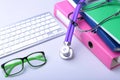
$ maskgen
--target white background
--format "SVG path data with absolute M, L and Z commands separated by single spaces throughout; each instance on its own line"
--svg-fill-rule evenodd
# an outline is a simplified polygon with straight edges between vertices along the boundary
M 19 75 L 18 76 L 5 78 L 4 75 L 3 71 L 0 67 L 0 80 L 120 80 L 120 66 L 117 67 L 112 70 L 110 70 L 103 65 L 85 46 L 74 37 L 73 36 L 72 47 L 73 48 L 75 54 L 73 59 L 71 60 L 64 60 L 60 58 L 59 54 L 59 50 L 62 45 L 65 36 L 61 36 L 61 37 L 55 39 L 44 43 L 28 49 L 17 53 L 7 57 L 0 59 L 0 65 L 5 62 L 12 59 L 19 57 L 23 57 L 31 53 L 31 52 L 40 51 L 44 51 L 46 55 L 48 61 L 47 64 L 41 67 L 36 69 L 32 68 L 27 64 L 25 66 L 23 73 Z M 33 16 L 46 12 L 50 11 L 53 14 L 54 7 L 55 3 L 61 1 L 59 0 L 0 0 L 0 25 L 1 27 L 7 25 L 21 20 L 26 19 Z

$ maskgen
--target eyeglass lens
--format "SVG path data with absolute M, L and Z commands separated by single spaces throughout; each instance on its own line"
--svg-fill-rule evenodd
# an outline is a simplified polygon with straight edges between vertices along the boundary
M 44 64 L 46 60 L 46 59 L 43 54 L 38 53 L 34 53 L 36 54 L 29 55 L 27 58 L 29 62 L 30 65 L 34 67 L 40 66 Z
M 16 59 L 12 60 L 8 62 L 4 65 L 4 69 L 6 74 L 6 78 L 8 75 L 12 75 L 18 73 L 22 71 L 23 67 L 21 64 L 22 64 L 22 60 L 20 59 Z

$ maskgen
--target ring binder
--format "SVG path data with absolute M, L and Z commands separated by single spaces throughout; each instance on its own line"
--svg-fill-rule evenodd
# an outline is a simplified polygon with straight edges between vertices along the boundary
M 120 52 L 114 52 L 108 48 L 108 47 L 101 39 L 98 35 L 90 32 L 81 32 L 83 33 L 79 32 L 76 28 L 75 33 L 75 35 L 88 49 L 102 62 L 108 69 L 112 69 L 117 66 L 120 65 L 120 61 L 118 61 L 120 58 Z M 56 3 L 54 10 L 54 14 L 57 19 L 60 20 L 66 27 L 69 23 L 69 19 L 67 17 L 70 12 L 73 11 L 74 8 L 67 2 L 69 1 L 64 1 Z M 80 20 L 82 21 L 77 21 L 77 25 L 78 24 L 80 29 L 91 29 L 91 27 L 84 21 L 86 20 Z

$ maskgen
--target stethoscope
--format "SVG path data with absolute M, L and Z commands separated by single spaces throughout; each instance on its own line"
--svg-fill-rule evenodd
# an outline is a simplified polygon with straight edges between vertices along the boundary
M 73 49 L 70 47 L 71 43 L 74 30 L 75 26 L 74 24 L 76 21 L 77 20 L 80 8 L 82 8 L 82 3 L 86 1 L 84 0 L 80 0 L 73 13 L 72 20 L 70 21 L 68 29 L 66 35 L 64 43 L 60 51 L 60 54 L 61 58 L 65 59 L 69 59 L 73 57 Z
M 80 10 L 81 9 L 83 4 L 84 4 L 85 0 L 80 0 L 75 9 L 73 13 L 72 19 L 70 21 L 67 31 L 65 39 L 63 43 L 63 45 L 61 49 L 60 50 L 60 57 L 63 59 L 71 59 L 73 57 L 73 53 L 74 53 L 72 48 L 70 47 L 73 35 L 75 27 L 75 24 L 79 14 Z M 95 30 L 95 27 L 94 29 L 81 31 L 82 32 L 92 31 L 96 30 L 98 28 L 97 26 Z M 110 2 L 112 0 L 106 0 L 106 2 Z

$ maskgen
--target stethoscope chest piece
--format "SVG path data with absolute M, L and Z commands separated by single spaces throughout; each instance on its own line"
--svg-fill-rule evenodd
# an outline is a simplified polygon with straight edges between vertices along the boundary
M 71 47 L 67 45 L 65 45 L 61 48 L 60 53 L 60 55 L 62 59 L 71 59 L 73 56 L 73 51 Z

